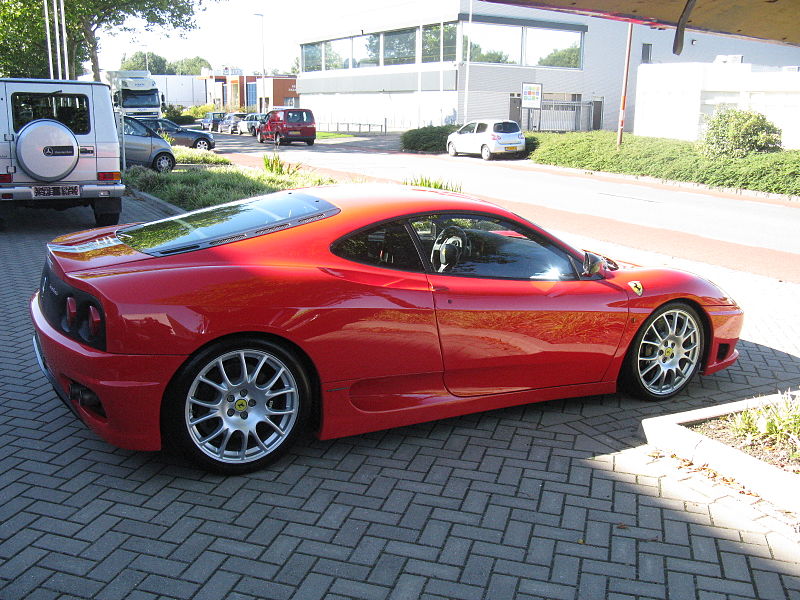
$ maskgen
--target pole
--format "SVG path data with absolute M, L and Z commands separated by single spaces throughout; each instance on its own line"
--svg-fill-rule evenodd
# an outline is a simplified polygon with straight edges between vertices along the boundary
M 54 75 L 52 51 L 52 44 L 50 32 L 50 21 L 47 0 L 43 0 L 44 18 L 45 27 L 46 31 L 46 36 L 48 52 L 48 60 L 50 79 L 54 79 Z
M 55 41 L 57 64 L 58 79 L 62 79 L 62 66 L 60 45 L 61 45 L 58 27 L 58 15 L 57 0 L 52 0 L 53 10 L 53 17 L 55 36 Z
M 262 93 L 261 97 L 262 99 L 259 103 L 259 112 L 267 112 L 266 97 L 266 92 L 265 85 L 266 87 L 265 54 L 265 44 L 264 21 L 264 15 L 261 13 L 254 13 L 255 16 L 259 16 L 261 20 L 262 55 Z M 264 105 L 262 106 L 262 100 Z
M 464 123 L 468 123 L 468 108 L 469 86 L 470 65 L 471 57 L 471 36 L 473 13 L 473 0 L 470 0 L 469 9 L 467 44 L 467 51 L 465 69 L 465 80 L 464 103 Z
M 632 41 L 633 23 L 629 22 L 628 26 L 626 50 L 625 64 L 623 78 L 619 114 L 619 121 L 617 135 L 617 147 L 620 148 L 622 143 L 622 137 L 625 119 L 625 115 L 627 91 L 628 80 L 630 64 L 631 48 Z
M 60 0 L 61 22 L 63 44 L 64 58 L 64 74 L 66 79 L 70 78 L 69 72 L 68 49 L 68 44 L 66 28 L 65 23 L 65 19 L 64 0 Z

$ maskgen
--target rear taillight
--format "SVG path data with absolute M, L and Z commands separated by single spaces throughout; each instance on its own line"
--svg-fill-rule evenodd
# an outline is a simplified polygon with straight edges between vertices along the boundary
M 500 140 L 502 136 L 496 133 L 492 133 L 491 135 L 491 139 L 495 141 Z
M 102 318 L 98 309 L 94 305 L 90 305 L 88 311 L 88 332 L 90 338 L 97 338 L 102 330 Z
M 7 173 L 5 174 L 0 174 L 0 183 L 12 183 L 13 181 L 13 177 L 11 173 Z
M 65 303 L 65 313 L 66 325 L 68 329 L 73 329 L 75 325 L 77 317 L 77 302 L 74 296 L 67 296 Z
M 120 172 L 98 172 L 97 177 L 98 181 L 121 181 L 121 176 Z

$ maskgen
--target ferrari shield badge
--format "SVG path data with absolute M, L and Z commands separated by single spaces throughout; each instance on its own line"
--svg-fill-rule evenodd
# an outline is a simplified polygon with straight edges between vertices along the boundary
M 643 293 L 643 287 L 640 281 L 632 281 L 628 283 L 628 284 L 633 291 L 638 295 L 636 296 L 641 296 Z

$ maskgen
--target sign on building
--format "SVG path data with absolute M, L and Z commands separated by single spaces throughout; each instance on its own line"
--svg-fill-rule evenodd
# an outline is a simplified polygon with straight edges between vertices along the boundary
M 538 83 L 522 83 L 521 102 L 521 108 L 541 109 L 542 93 L 542 84 Z

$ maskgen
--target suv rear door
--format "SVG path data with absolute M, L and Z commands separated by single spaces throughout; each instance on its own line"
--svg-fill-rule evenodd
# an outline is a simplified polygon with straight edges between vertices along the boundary
M 97 138 L 95 130 L 92 89 L 82 85 L 59 82 L 57 91 L 39 90 L 29 82 L 6 81 L 5 86 L 6 106 L 12 161 L 16 169 L 14 180 L 20 183 L 54 182 L 79 184 L 96 182 L 98 170 L 97 157 Z M 30 122 L 45 119 L 36 123 Z

